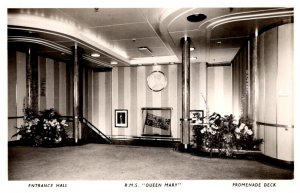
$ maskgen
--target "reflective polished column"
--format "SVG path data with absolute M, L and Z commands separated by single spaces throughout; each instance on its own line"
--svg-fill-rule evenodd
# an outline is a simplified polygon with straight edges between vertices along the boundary
M 256 136 L 257 134 L 257 124 L 256 126 L 257 118 L 257 104 L 259 91 L 258 84 L 258 32 L 256 31 L 254 35 L 250 38 L 250 94 L 249 92 L 250 101 L 248 113 L 249 117 L 254 121 L 253 128 L 255 132 Z
M 75 45 L 73 48 L 73 93 L 73 135 L 75 143 L 78 143 L 79 141 L 80 134 L 81 128 L 79 119 L 80 117 L 80 108 L 81 110 L 80 103 L 80 94 L 81 96 L 80 89 L 80 66 L 81 50 L 82 49 L 78 48 L 77 44 L 75 41 Z
M 26 98 L 25 107 L 28 108 L 29 108 L 36 112 L 38 111 L 38 57 L 34 50 L 31 46 L 29 46 L 27 51 L 26 58 Z
M 190 134 L 190 119 L 189 115 L 190 107 L 190 45 L 191 41 L 189 37 L 185 37 L 181 39 L 182 49 L 182 109 L 181 130 L 181 143 L 184 144 L 184 147 L 187 148 L 190 142 L 189 136 Z

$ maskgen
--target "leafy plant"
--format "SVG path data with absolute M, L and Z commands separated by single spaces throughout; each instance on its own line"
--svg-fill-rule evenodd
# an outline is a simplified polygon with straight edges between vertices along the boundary
M 53 109 L 47 109 L 43 111 L 37 113 L 31 109 L 27 108 L 24 111 L 24 124 L 17 128 L 18 132 L 11 137 L 14 137 L 19 135 L 21 136 L 20 140 L 21 140 L 27 144 L 35 146 L 50 146 L 62 144 L 66 141 L 67 135 L 65 128 L 67 126 L 66 120 L 62 119 L 60 115 Z
M 213 149 L 217 149 L 220 155 L 232 156 L 234 150 L 257 150 L 259 145 L 264 141 L 261 139 L 255 139 L 252 124 L 252 120 L 246 117 L 239 118 L 239 121 L 235 120 L 233 115 L 227 115 L 223 117 L 220 114 L 214 113 L 209 117 L 208 123 L 203 125 L 197 125 L 193 127 L 195 135 L 195 140 L 199 148 L 205 149 L 211 152 Z

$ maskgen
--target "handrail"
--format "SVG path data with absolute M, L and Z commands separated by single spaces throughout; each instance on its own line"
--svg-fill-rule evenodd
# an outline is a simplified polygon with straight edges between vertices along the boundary
M 171 107 L 143 107 L 140 109 L 145 110 L 173 110 L 173 108 Z
M 8 117 L 8 119 L 17 119 L 24 118 L 24 116 L 17 116 L 13 117 Z
M 11 116 L 7 118 L 10 119 L 21 119 L 22 118 L 23 120 L 24 116 Z M 60 116 L 61 118 L 72 119 L 73 119 L 73 116 Z
M 81 118 L 83 123 L 84 121 L 85 123 L 86 124 L 98 134 L 109 143 L 112 143 L 111 139 L 109 138 L 103 133 L 95 126 L 85 118 L 83 117 Z
M 98 134 L 105 140 L 109 143 L 112 143 L 111 139 L 108 137 L 103 133 L 95 126 L 85 118 L 83 116 L 80 120 L 88 126 L 94 131 Z M 68 119 L 68 121 L 73 120 L 73 116 L 59 116 L 64 119 Z M 18 116 L 14 117 L 8 117 L 8 119 L 20 119 L 25 117 L 23 116 Z
M 273 127 L 282 127 L 287 129 L 288 128 L 294 128 L 294 125 L 286 125 L 280 124 L 266 123 L 257 121 L 256 123 L 259 125 L 261 125 Z

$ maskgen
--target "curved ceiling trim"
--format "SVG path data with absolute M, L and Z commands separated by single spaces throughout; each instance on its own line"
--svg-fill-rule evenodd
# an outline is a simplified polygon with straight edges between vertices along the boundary
M 286 8 L 284 9 L 276 9 L 266 10 L 254 11 L 238 13 L 227 15 L 221 17 L 215 18 L 200 25 L 198 29 L 204 28 L 209 31 L 210 31 L 219 26 L 222 25 L 233 22 L 249 20 L 254 20 L 271 18 L 282 17 L 293 16 L 294 12 L 292 8 Z
M 53 49 L 66 54 L 72 55 L 72 51 L 71 49 L 61 45 L 54 42 L 49 41 L 44 39 L 34 37 L 18 36 L 9 36 L 8 38 L 8 42 L 15 42 L 28 43 L 32 43 L 42 45 Z M 83 59 L 96 64 L 99 66 L 111 68 L 113 67 L 109 64 L 98 60 L 88 55 L 84 54 L 83 55 L 82 57 Z
M 18 42 L 33 43 L 43 45 L 45 46 L 53 49 L 64 53 L 67 54 L 72 55 L 72 53 L 71 49 L 58 44 L 44 39 L 32 37 L 20 36 L 9 36 L 8 38 L 8 42 Z
M 28 30 L 56 35 L 62 37 L 66 38 L 72 41 L 77 42 L 89 48 L 121 62 L 128 64 L 131 62 L 128 58 L 127 54 L 120 49 L 116 47 L 111 46 L 103 40 L 100 36 L 85 28 L 79 27 L 74 24 L 70 23 L 65 23 L 61 21 L 49 19 L 37 16 L 22 14 L 8 14 L 8 29 L 19 29 Z
M 97 64 L 99 68 L 100 66 L 104 67 L 113 68 L 113 66 L 111 66 L 111 65 L 104 62 L 98 60 L 88 55 L 84 54 L 83 55 L 82 57 L 83 59 L 96 64 Z

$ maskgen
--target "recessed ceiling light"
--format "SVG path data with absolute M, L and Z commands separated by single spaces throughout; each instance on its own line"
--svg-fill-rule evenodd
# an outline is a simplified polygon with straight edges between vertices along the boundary
M 115 61 L 111 61 L 110 64 L 113 65 L 117 65 L 119 63 Z
M 196 14 L 189 15 L 187 18 L 188 21 L 193 22 L 199 22 L 204 20 L 208 17 L 206 15 L 198 13 L 194 13 Z
M 190 47 L 190 51 L 194 51 L 195 49 L 195 47 Z
M 98 53 L 92 53 L 91 56 L 94 57 L 100 57 L 100 54 Z
M 147 56 L 152 56 L 152 51 L 147 47 L 138 47 L 138 50 L 142 53 Z
M 223 42 L 219 41 L 218 40 L 217 44 L 221 44 Z
M 196 57 L 191 57 L 190 60 L 196 60 L 198 58 Z

